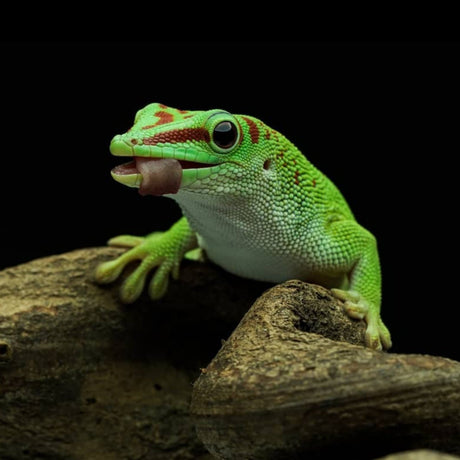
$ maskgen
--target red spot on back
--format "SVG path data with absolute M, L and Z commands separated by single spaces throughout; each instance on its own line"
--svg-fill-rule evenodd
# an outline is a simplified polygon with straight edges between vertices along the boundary
M 146 145 L 156 145 L 160 143 L 171 143 L 171 144 L 190 141 L 202 141 L 209 142 L 210 138 L 209 134 L 207 130 L 203 128 L 186 128 L 182 129 L 176 129 L 155 134 L 155 135 L 143 139 L 143 143 Z
M 257 144 L 259 141 L 260 134 L 259 129 L 256 123 L 251 119 L 243 116 L 242 118 L 245 120 L 248 125 L 249 129 L 249 133 L 253 144 Z
M 299 179 L 300 172 L 297 170 L 296 169 L 294 176 L 295 180 L 295 184 L 298 185 L 299 185 L 300 182 Z
M 312 181 L 312 186 L 315 187 L 316 187 L 316 181 L 314 178 Z

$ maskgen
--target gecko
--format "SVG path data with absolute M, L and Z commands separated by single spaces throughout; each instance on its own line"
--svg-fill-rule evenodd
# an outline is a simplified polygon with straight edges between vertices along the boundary
M 382 350 L 391 348 L 391 336 L 381 317 L 381 272 L 376 237 L 357 222 L 344 197 L 332 181 L 312 164 L 293 143 L 280 133 L 253 116 L 232 114 L 222 109 L 200 110 L 180 110 L 157 103 L 152 103 L 137 112 L 133 126 L 125 133 L 114 136 L 110 144 L 110 154 L 132 160 L 112 168 L 111 175 L 117 182 L 137 189 L 141 195 L 165 196 L 176 201 L 184 215 L 165 232 L 154 232 L 146 236 L 120 235 L 109 240 L 108 245 L 128 248 L 120 257 L 102 263 L 96 268 L 95 279 L 100 284 L 115 282 L 129 262 L 139 261 L 137 268 L 125 279 L 120 289 L 121 302 L 132 303 L 139 297 L 146 285 L 151 299 L 158 299 L 166 294 L 170 278 L 178 279 L 181 261 L 188 255 L 197 258 L 197 251 L 204 251 L 207 258 L 227 271 L 242 277 L 278 284 L 290 279 L 298 279 L 327 287 L 334 296 L 342 301 L 344 310 L 350 317 L 364 320 L 366 324 L 366 345 L 373 349 Z

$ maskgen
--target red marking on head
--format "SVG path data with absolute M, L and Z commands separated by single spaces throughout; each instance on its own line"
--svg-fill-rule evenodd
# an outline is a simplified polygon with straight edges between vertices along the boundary
M 165 124 L 170 123 L 174 120 L 174 116 L 171 114 L 167 112 L 163 111 L 159 111 L 155 113 L 155 116 L 159 118 L 155 125 L 156 126 Z
M 157 122 L 153 124 L 144 126 L 140 129 L 146 130 L 154 127 L 172 122 L 174 118 L 173 115 L 167 112 L 161 111 L 157 111 L 154 115 L 154 116 L 159 118 Z
M 260 134 L 259 129 L 256 123 L 251 119 L 243 116 L 242 118 L 245 120 L 248 125 L 249 129 L 249 133 L 253 144 L 257 144 L 259 141 Z
M 312 186 L 315 187 L 316 187 L 316 181 L 314 178 L 312 181 Z
M 203 128 L 185 128 L 183 129 L 176 129 L 155 134 L 155 135 L 143 139 L 143 143 L 146 145 L 156 145 L 160 143 L 169 143 L 173 144 L 181 142 L 194 141 L 202 141 L 209 142 L 210 138 L 209 134 L 207 130 Z
M 159 107 L 163 109 L 167 109 L 168 107 L 165 105 L 161 103 L 157 105 L 159 106 Z

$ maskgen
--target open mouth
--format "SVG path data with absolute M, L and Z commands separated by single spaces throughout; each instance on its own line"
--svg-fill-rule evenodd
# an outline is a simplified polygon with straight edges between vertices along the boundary
M 117 181 L 125 185 L 138 188 L 141 195 L 155 195 L 174 194 L 178 192 L 184 175 L 184 170 L 188 171 L 189 175 L 194 175 L 193 171 L 199 169 L 210 168 L 214 165 L 170 158 L 135 157 L 133 161 L 119 165 L 112 169 L 111 173 L 113 178 Z
M 112 169 L 112 173 L 116 175 L 128 175 L 135 174 L 139 173 L 139 169 L 138 164 L 148 161 L 163 161 L 163 158 L 152 158 L 138 157 L 134 157 L 134 161 L 122 164 L 117 166 Z M 213 165 L 201 163 L 193 162 L 185 160 L 175 160 L 178 161 L 182 169 L 194 169 L 207 168 Z

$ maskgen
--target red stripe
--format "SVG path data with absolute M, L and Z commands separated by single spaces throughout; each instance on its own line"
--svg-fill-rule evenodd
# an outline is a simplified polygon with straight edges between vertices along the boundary
M 257 144 L 259 141 L 260 134 L 259 129 L 256 123 L 251 119 L 247 117 L 243 116 L 242 118 L 245 120 L 248 125 L 249 129 L 249 133 L 253 144 Z
M 208 131 L 204 128 L 186 128 L 182 129 L 178 129 L 162 132 L 149 137 L 143 139 L 143 143 L 146 145 L 154 145 L 166 143 L 171 143 L 171 144 L 187 142 L 188 141 L 201 141 L 210 142 L 210 137 Z

